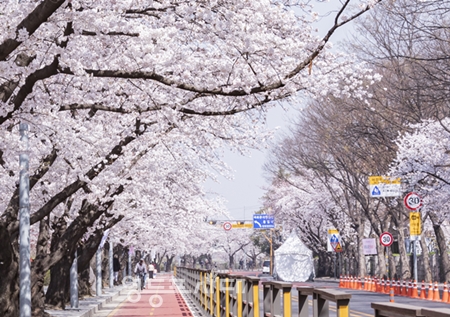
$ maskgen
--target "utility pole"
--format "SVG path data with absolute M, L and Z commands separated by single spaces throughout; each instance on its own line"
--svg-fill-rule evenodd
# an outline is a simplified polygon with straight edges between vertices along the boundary
M 19 301 L 20 317 L 31 317 L 31 294 L 30 243 L 30 215 L 29 192 L 29 151 L 28 128 L 28 124 L 24 123 L 20 123 L 19 127 L 21 140 L 23 143 L 24 150 L 19 155 L 20 172 L 19 187 L 19 272 L 20 288 Z
M 270 229 L 270 237 L 268 237 L 264 232 L 263 234 L 266 239 L 269 243 L 270 247 L 270 275 L 273 275 L 273 263 L 274 265 L 273 256 L 273 229 Z

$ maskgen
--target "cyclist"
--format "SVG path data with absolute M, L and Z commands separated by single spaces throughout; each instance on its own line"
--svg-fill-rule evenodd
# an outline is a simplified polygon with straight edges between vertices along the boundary
M 147 267 L 144 262 L 143 259 L 140 259 L 138 264 L 136 265 L 135 270 L 134 272 L 139 276 L 140 282 L 140 288 L 141 290 L 145 288 L 145 277 L 147 273 Z

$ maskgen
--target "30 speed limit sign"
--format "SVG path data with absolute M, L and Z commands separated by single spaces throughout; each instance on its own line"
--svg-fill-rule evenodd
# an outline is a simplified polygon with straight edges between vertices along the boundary
M 232 224 L 229 222 L 225 222 L 223 225 L 224 230 L 227 231 L 231 230 L 232 228 Z
M 388 232 L 383 232 L 380 236 L 380 241 L 383 246 L 388 247 L 392 244 L 394 240 L 392 234 Z
M 422 207 L 422 199 L 417 193 L 411 192 L 404 197 L 404 203 L 406 207 L 410 210 L 416 210 Z

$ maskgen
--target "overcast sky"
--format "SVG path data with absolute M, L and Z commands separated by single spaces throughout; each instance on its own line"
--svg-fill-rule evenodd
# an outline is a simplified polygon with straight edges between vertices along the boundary
M 235 220 L 252 220 L 252 215 L 262 207 L 262 203 L 260 199 L 264 194 L 263 187 L 267 184 L 263 176 L 263 166 L 269 154 L 269 150 L 251 150 L 251 156 L 247 157 L 227 151 L 224 160 L 234 172 L 234 179 L 230 181 L 222 177 L 219 178 L 220 184 L 209 182 L 205 185 L 207 192 L 215 192 L 219 194 L 228 201 L 227 206 L 229 212 Z M 285 111 L 279 106 L 269 111 L 268 115 L 267 124 L 267 129 L 275 129 L 278 127 L 275 138 L 280 138 L 283 132 L 289 124 L 289 116 L 298 114 L 295 110 Z
M 206 190 L 218 193 L 228 201 L 227 206 L 229 212 L 234 219 L 239 220 L 252 220 L 252 215 L 262 207 L 262 203 L 261 199 L 264 194 L 263 187 L 268 185 L 263 176 L 263 166 L 268 157 L 269 150 L 262 151 L 252 150 L 250 157 L 244 157 L 239 154 L 229 152 L 225 155 L 224 160 L 232 169 L 235 173 L 232 181 L 219 177 L 220 183 L 207 182 L 205 186 Z M 268 129 L 274 129 L 279 126 L 275 137 L 280 138 L 283 133 L 286 132 L 291 121 L 298 116 L 298 110 L 292 110 L 293 106 L 285 106 L 286 109 L 292 108 L 287 112 L 279 105 L 275 108 L 271 109 L 268 114 L 267 125 Z M 325 35 L 335 16 L 326 14 L 333 7 L 340 7 L 340 1 L 332 0 L 330 2 L 325 1 L 320 4 L 318 10 L 323 13 L 324 19 L 317 23 L 319 34 Z M 331 42 L 337 44 L 353 31 L 352 21 L 334 34 Z

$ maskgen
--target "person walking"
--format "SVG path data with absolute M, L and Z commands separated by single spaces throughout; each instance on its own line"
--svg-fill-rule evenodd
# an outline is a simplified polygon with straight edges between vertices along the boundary
M 114 285 L 118 285 L 118 280 L 119 272 L 121 268 L 120 262 L 119 261 L 118 256 L 119 255 L 115 254 L 113 260 L 113 269 Z
M 153 262 L 150 262 L 148 270 L 149 270 L 149 278 L 152 279 L 153 279 L 155 266 L 154 266 Z

